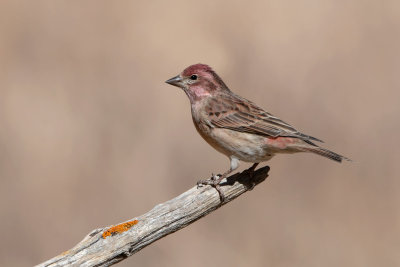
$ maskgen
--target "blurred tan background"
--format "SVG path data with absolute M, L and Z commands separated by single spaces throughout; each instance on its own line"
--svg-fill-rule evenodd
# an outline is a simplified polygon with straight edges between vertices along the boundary
M 251 100 L 305 132 L 324 140 L 326 147 L 353 159 L 351 163 L 339 164 L 311 154 L 279 156 L 268 162 L 272 169 L 267 181 L 248 194 L 185 229 L 163 239 L 123 262 L 118 266 L 400 266 L 400 166 L 399 162 L 400 106 L 400 1 L 390 1 L 223 1 L 4 1 L 0 1 L 0 227 L 1 231 L 0 266 L 28 266 L 42 262 L 72 247 L 94 228 L 117 223 L 137 216 L 193 186 L 197 180 L 227 169 L 230 161 L 203 141 L 192 125 L 188 100 L 183 92 L 163 82 L 193 63 L 207 63 L 216 70 L 232 90 Z

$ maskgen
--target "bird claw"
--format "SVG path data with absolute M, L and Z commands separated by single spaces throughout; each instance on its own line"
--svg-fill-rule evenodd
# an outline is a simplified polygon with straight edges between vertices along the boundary
M 203 186 L 206 185 L 216 186 L 218 184 L 217 182 L 219 178 L 222 175 L 220 174 L 216 174 L 218 175 L 212 174 L 212 176 L 208 179 L 204 180 L 200 180 L 197 182 L 197 186 L 198 188 Z
M 212 174 L 211 178 L 210 178 L 206 180 L 199 180 L 197 183 L 197 188 L 199 188 L 206 185 L 209 185 L 215 188 L 217 191 L 219 195 L 221 203 L 222 203 L 225 201 L 225 197 L 222 191 L 221 190 L 219 183 L 219 179 L 222 175 L 221 174 L 217 174 L 217 175 Z
M 209 185 L 214 185 L 213 180 L 209 179 L 205 180 L 199 180 L 197 183 L 197 188 L 204 187 L 202 186 Z
M 212 173 L 212 175 L 210 179 L 210 180 L 217 181 L 218 181 L 219 177 L 223 176 L 220 174 L 216 174 L 216 175 Z

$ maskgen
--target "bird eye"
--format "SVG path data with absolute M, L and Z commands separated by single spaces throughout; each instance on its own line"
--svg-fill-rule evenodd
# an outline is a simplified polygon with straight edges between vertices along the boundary
M 190 79 L 193 80 L 197 80 L 198 76 L 196 75 L 191 75 Z

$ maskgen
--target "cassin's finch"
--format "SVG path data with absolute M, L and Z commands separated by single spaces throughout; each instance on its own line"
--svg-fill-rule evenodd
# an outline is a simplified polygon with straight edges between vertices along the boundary
M 185 69 L 181 74 L 166 81 L 166 83 L 182 88 L 190 100 L 193 122 L 200 135 L 213 147 L 230 158 L 230 169 L 218 177 L 213 176 L 210 180 L 201 181 L 197 184 L 206 184 L 214 186 L 219 192 L 221 201 L 224 201 L 224 197 L 218 184 L 231 172 L 238 168 L 240 160 L 255 163 L 247 170 L 252 174 L 257 165 L 272 158 L 276 153 L 312 152 L 338 162 L 342 161 L 345 157 L 323 148 L 313 142 L 321 140 L 298 131 L 292 126 L 262 109 L 252 102 L 233 93 L 222 80 L 209 66 L 202 64 L 195 64 Z

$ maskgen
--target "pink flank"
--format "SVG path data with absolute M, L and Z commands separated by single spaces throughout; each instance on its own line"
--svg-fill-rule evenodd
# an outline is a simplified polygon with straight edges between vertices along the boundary
M 275 138 L 266 138 L 266 144 L 273 147 L 280 149 L 284 149 L 288 147 L 288 145 L 296 143 L 297 139 L 288 137 L 277 137 Z

